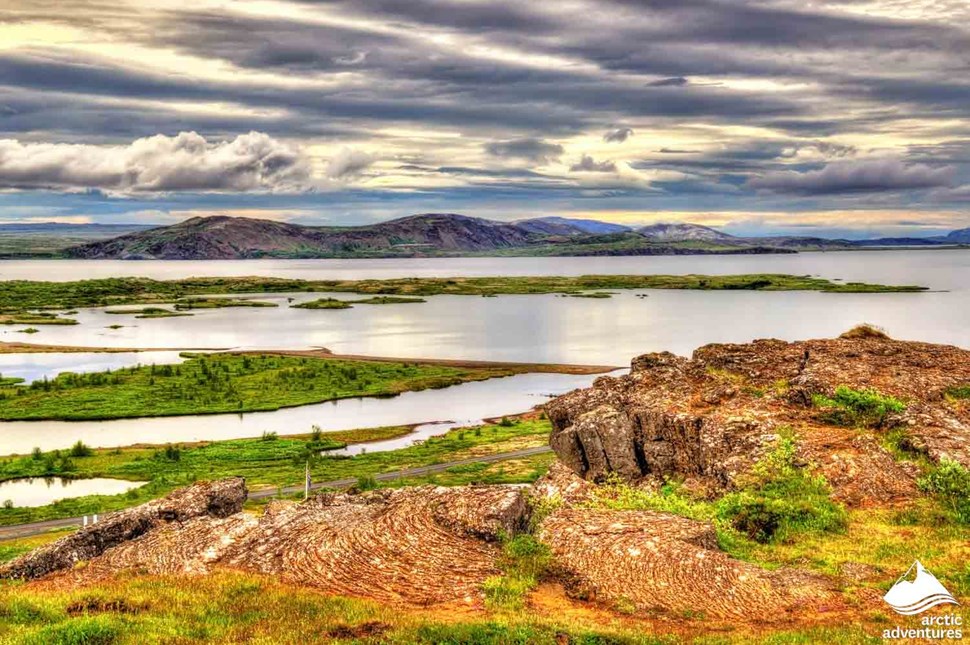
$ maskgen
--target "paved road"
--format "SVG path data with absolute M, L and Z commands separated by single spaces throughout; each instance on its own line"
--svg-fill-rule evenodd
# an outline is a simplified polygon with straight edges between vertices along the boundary
M 373 477 L 378 481 L 391 481 L 401 478 L 420 476 L 441 472 L 453 467 L 475 463 L 489 463 L 537 455 L 552 451 L 548 445 L 480 456 L 379 474 Z M 33 536 L 55 529 L 74 527 L 79 527 L 82 523 L 82 517 L 72 517 L 18 525 L 0 526 L 0 540 Z M 347 488 L 357 483 L 357 477 L 314 483 L 311 489 L 330 488 Z M 249 493 L 249 499 L 261 499 L 275 496 L 281 491 L 277 489 L 263 489 Z M 283 494 L 294 494 L 304 491 L 304 486 L 291 486 L 280 489 Z

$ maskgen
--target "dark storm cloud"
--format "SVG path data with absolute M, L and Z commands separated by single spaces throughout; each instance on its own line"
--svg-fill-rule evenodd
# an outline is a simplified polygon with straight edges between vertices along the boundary
M 564 151 L 563 146 L 533 138 L 525 138 L 505 141 L 493 142 L 486 144 L 485 149 L 489 154 L 498 157 L 522 159 L 541 164 L 546 164 L 558 160 Z
M 750 187 L 785 193 L 825 195 L 830 194 L 869 192 L 887 192 L 904 190 L 938 188 L 950 186 L 954 179 L 954 170 L 950 167 L 933 167 L 923 164 L 906 164 L 896 159 L 836 162 L 827 165 L 820 169 L 802 172 L 790 171 L 780 171 L 752 179 L 748 183 Z

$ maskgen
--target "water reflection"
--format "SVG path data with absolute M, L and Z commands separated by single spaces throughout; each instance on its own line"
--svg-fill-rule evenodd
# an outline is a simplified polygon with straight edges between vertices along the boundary
M 10 504 L 14 507 L 37 507 L 47 505 L 59 500 L 94 495 L 117 495 L 142 486 L 146 483 L 105 478 L 69 479 L 58 477 L 38 477 L 12 480 L 0 482 L 0 503 L 6 505 Z

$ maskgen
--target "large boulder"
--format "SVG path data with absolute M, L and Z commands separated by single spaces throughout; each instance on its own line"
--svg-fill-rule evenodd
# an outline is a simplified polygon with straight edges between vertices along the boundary
M 87 526 L 72 534 L 20 557 L 0 568 L 0 578 L 34 579 L 70 567 L 79 562 L 94 559 L 118 545 L 126 544 L 158 528 L 173 524 L 179 527 L 184 523 L 200 517 L 213 518 L 225 518 L 240 512 L 247 497 L 246 481 L 239 476 L 214 482 L 203 482 L 174 492 L 168 496 L 133 508 L 105 515 L 100 522 Z

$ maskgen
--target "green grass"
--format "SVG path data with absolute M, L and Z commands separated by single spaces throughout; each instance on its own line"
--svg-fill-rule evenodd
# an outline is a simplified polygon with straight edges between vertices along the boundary
M 855 283 L 837 283 L 820 278 L 779 274 L 748 274 L 727 276 L 683 275 L 615 275 L 441 278 L 406 278 L 386 280 L 323 280 L 311 281 L 261 277 L 200 278 L 166 281 L 129 277 L 96 279 L 71 282 L 46 282 L 17 280 L 0 282 L 0 312 L 17 313 L 35 309 L 64 309 L 82 307 L 103 307 L 126 304 L 147 304 L 171 302 L 187 297 L 226 294 L 305 292 L 344 292 L 379 295 L 424 296 L 441 294 L 474 295 L 561 293 L 578 293 L 616 289 L 689 289 L 712 290 L 807 290 L 843 293 L 912 292 L 926 289 L 912 285 L 895 286 Z
M 956 521 L 964 525 L 970 525 L 970 471 L 958 462 L 944 458 L 939 464 L 923 477 L 918 480 L 919 487 L 924 491 L 933 494 L 953 516 Z
M 596 507 L 624 510 L 652 510 L 672 513 L 702 521 L 712 521 L 715 525 L 722 548 L 736 556 L 744 558 L 755 543 L 785 543 L 813 533 L 831 534 L 845 531 L 847 519 L 846 510 L 830 498 L 831 491 L 823 477 L 813 474 L 806 468 L 795 466 L 795 445 L 793 440 L 782 437 L 774 449 L 754 466 L 749 473 L 738 479 L 738 488 L 715 501 L 694 498 L 684 494 L 676 483 L 668 483 L 657 491 L 640 489 L 630 486 L 618 477 L 609 478 L 594 494 L 591 504 Z
M 870 428 L 883 426 L 891 415 L 903 412 L 906 408 L 906 404 L 892 396 L 885 395 L 872 388 L 857 390 L 844 385 L 839 385 L 831 397 L 818 394 L 813 396 L 813 404 L 822 410 L 822 420 L 839 426 Z
M 391 643 L 433 645 L 559 645 L 566 642 L 578 645 L 653 645 L 677 643 L 674 637 L 659 637 L 643 630 L 588 626 L 579 620 L 558 616 L 532 616 L 525 613 L 496 617 L 481 613 L 451 618 L 436 616 L 434 607 L 419 614 L 385 603 L 321 594 L 310 589 L 284 585 L 270 577 L 221 570 L 203 577 L 131 576 L 83 588 L 67 589 L 35 589 L 22 586 L 0 586 L 0 642 L 11 644 L 83 645 L 119 645 L 164 642 L 177 643 L 253 643 L 294 644 L 335 642 L 352 643 Z
M 483 586 L 487 605 L 493 609 L 508 610 L 519 610 L 524 607 L 527 594 L 533 591 L 553 559 L 548 547 L 540 542 L 532 534 L 524 533 L 503 540 L 503 549 L 500 564 L 503 574 L 488 578 Z
M 407 391 L 444 387 L 464 382 L 512 374 L 508 369 L 468 369 L 437 365 L 356 361 L 271 355 L 186 354 L 188 361 L 177 365 L 139 366 L 112 371 L 81 374 L 66 373 L 17 388 L 0 388 L 0 420 L 88 420 L 269 410 L 358 396 L 388 396 Z
M 110 511 L 139 504 L 199 480 L 212 480 L 235 475 L 245 476 L 251 488 L 275 488 L 302 484 L 308 457 L 314 482 L 374 476 L 378 474 L 461 459 L 472 455 L 508 451 L 543 443 L 551 430 L 546 420 L 521 420 L 508 427 L 489 425 L 478 428 L 459 428 L 412 446 L 392 451 L 367 453 L 351 457 L 335 455 L 312 458 L 319 451 L 348 443 L 391 438 L 409 432 L 409 428 L 397 427 L 280 437 L 243 439 L 184 445 L 95 449 L 90 456 L 72 457 L 68 449 L 0 459 L 0 480 L 42 476 L 103 477 L 149 482 L 144 486 L 115 496 L 89 496 L 63 500 L 47 506 L 30 508 L 0 508 L 0 526 Z M 442 473 L 436 483 L 456 485 L 491 479 L 511 483 L 531 482 L 544 472 L 542 460 L 500 470 L 501 464 L 490 464 L 492 476 L 485 472 Z M 389 486 L 429 482 L 430 476 L 423 481 L 401 480 L 385 483 Z
M 810 533 L 836 533 L 846 530 L 847 516 L 845 509 L 830 498 L 831 491 L 823 476 L 811 474 L 806 468 L 795 466 L 795 442 L 789 438 L 781 438 L 776 448 L 757 463 L 750 474 L 740 482 L 739 490 L 726 495 L 717 502 L 717 517 L 750 539 L 763 543 L 788 541 L 801 534 Z

